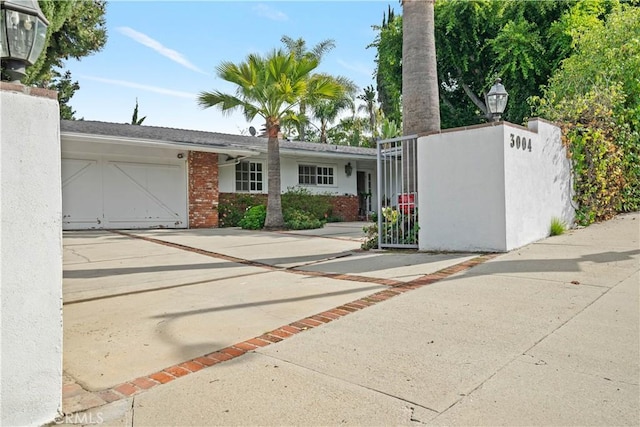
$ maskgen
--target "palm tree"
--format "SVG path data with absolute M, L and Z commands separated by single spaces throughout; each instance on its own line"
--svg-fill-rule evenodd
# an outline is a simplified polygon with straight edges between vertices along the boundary
M 439 96 L 436 57 L 434 23 L 434 6 L 435 0 L 403 0 L 403 41 L 402 80 L 403 134 L 408 135 L 439 131 L 440 127 Z
M 335 47 L 335 41 L 332 39 L 326 39 L 318 43 L 307 51 L 306 42 L 303 38 L 294 39 L 286 35 L 280 38 L 288 53 L 293 54 L 298 61 L 303 58 L 314 59 L 320 63 L 324 55 Z M 310 100 L 308 99 L 302 99 L 298 108 L 297 121 L 295 127 L 298 134 L 298 139 L 303 140 L 306 138 L 306 126 L 308 122 L 306 115 L 306 107 Z
M 142 124 L 146 118 L 146 116 L 141 118 L 138 118 L 138 111 L 139 113 L 138 106 L 138 100 L 136 97 L 136 102 L 135 107 L 133 112 L 131 124 L 134 125 L 142 125 Z
M 403 134 L 408 135 L 435 132 L 440 131 L 439 93 L 435 45 L 434 0 L 402 0 L 403 12 L 402 89 Z M 416 190 L 414 163 L 403 150 L 403 158 L 404 180 L 407 191 L 412 192 Z
M 331 79 L 343 89 L 342 96 L 334 99 L 310 100 L 308 105 L 311 110 L 311 115 L 316 119 L 320 121 L 320 125 L 319 129 L 321 143 L 328 143 L 327 136 L 328 125 L 334 122 L 338 117 L 342 111 L 349 109 L 353 110 L 355 107 L 353 97 L 358 89 L 357 85 L 349 79 L 341 76 L 335 77 L 324 74 L 326 78 Z
M 237 86 L 235 95 L 223 93 L 219 91 L 201 92 L 198 97 L 198 104 L 204 108 L 216 106 L 224 112 L 230 113 L 234 110 L 241 110 L 249 122 L 257 116 L 263 116 L 268 137 L 267 155 L 268 167 L 268 189 L 267 210 L 265 229 L 282 229 L 284 225 L 281 202 L 281 185 L 279 143 L 278 136 L 281 120 L 297 115 L 295 111 L 302 99 L 330 99 L 342 96 L 342 88 L 331 79 L 321 75 L 313 75 L 312 71 L 318 66 L 318 60 L 308 57 L 303 57 L 298 60 L 293 54 L 288 54 L 280 50 L 275 50 L 265 57 L 255 54 L 250 54 L 245 61 L 238 64 L 223 62 L 217 68 L 217 74 L 220 78 Z
M 369 120 L 369 125 L 372 135 L 370 140 L 374 143 L 377 135 L 377 114 L 378 114 L 376 106 L 376 93 L 373 86 L 369 85 L 363 89 L 363 93 L 359 95 L 358 94 L 358 98 L 366 103 L 359 108 L 366 112 Z
M 320 100 L 310 105 L 314 119 L 319 120 L 320 124 L 319 130 L 320 134 L 320 143 L 328 143 L 327 138 L 327 134 L 328 126 L 335 121 L 340 113 L 341 112 L 353 106 L 353 102 L 350 97 L 342 97 L 338 99 L 328 100 Z

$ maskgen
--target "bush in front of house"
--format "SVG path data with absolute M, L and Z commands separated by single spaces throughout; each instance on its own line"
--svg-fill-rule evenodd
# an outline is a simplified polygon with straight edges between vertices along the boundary
M 240 222 L 243 218 L 250 207 L 266 203 L 266 195 L 262 194 L 234 193 L 233 194 L 221 195 L 218 207 L 219 219 L 219 227 L 235 227 L 240 226 Z
M 239 222 L 239 226 L 244 229 L 256 230 L 263 229 L 266 217 L 266 205 L 258 205 L 252 207 L 247 210 L 243 218 Z
M 282 202 L 283 212 L 289 210 L 296 210 L 308 213 L 312 217 L 320 221 L 325 221 L 325 219 L 332 216 L 332 205 L 330 201 L 330 195 L 324 194 L 314 194 L 304 187 L 289 187 L 286 192 L 282 194 Z
M 284 216 L 285 226 L 287 229 L 296 230 L 315 229 L 323 227 L 325 222 L 318 219 L 308 212 L 303 211 L 298 209 L 287 209 L 283 214 Z
M 299 187 L 291 187 L 281 196 L 284 220 L 286 228 L 295 230 L 320 228 L 327 222 L 339 222 L 341 218 L 332 216 L 333 206 L 331 202 L 331 195 L 325 194 L 313 194 L 308 189 Z M 243 194 L 237 193 L 220 201 L 219 206 L 219 227 L 232 227 L 239 226 L 245 229 L 259 229 L 263 228 L 265 213 L 266 194 Z M 261 221 L 257 221 L 256 217 L 263 208 L 264 212 Z M 251 212 L 254 208 L 259 209 Z

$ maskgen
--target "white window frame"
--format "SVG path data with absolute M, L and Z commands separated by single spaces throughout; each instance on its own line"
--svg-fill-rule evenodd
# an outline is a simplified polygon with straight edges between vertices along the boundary
M 304 186 L 327 187 L 337 187 L 336 165 L 301 163 L 298 166 L 298 185 Z M 311 181 L 309 182 L 302 182 L 304 181 Z
M 237 163 L 234 168 L 234 172 L 235 192 L 240 193 L 264 193 L 264 178 L 265 170 L 264 163 L 260 161 L 243 160 Z M 247 170 L 239 169 L 237 168 L 241 168 L 245 165 L 247 165 Z M 243 174 L 239 180 L 238 177 L 238 173 Z M 246 184 L 247 189 L 241 189 Z M 252 165 L 256 169 L 252 170 Z M 240 188 L 237 184 L 241 184 Z M 251 188 L 255 186 L 254 190 Z

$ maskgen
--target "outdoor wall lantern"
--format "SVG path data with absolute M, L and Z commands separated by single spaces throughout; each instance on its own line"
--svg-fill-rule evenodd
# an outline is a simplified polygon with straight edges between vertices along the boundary
M 348 162 L 345 166 L 345 173 L 347 177 L 350 177 L 352 174 L 353 168 L 350 162 Z
M 39 57 L 44 47 L 48 22 L 38 5 L 37 0 L 0 0 L 1 21 L 0 46 L 1 63 L 3 70 L 3 79 L 19 82 L 26 75 L 26 67 L 32 65 Z
M 501 82 L 501 78 L 497 78 L 494 85 L 491 88 L 489 92 L 486 96 L 486 99 L 489 112 L 493 121 L 499 121 L 505 109 L 507 102 L 508 98 L 508 94 L 505 89 Z

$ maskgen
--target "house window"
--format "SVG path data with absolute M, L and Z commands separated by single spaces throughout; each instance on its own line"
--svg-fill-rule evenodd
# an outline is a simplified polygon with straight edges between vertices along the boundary
M 235 165 L 236 181 L 236 192 L 263 192 L 263 167 L 262 163 L 245 161 L 243 161 Z
M 334 168 L 326 166 L 306 165 L 299 165 L 299 185 L 333 186 L 335 182 L 334 177 Z

